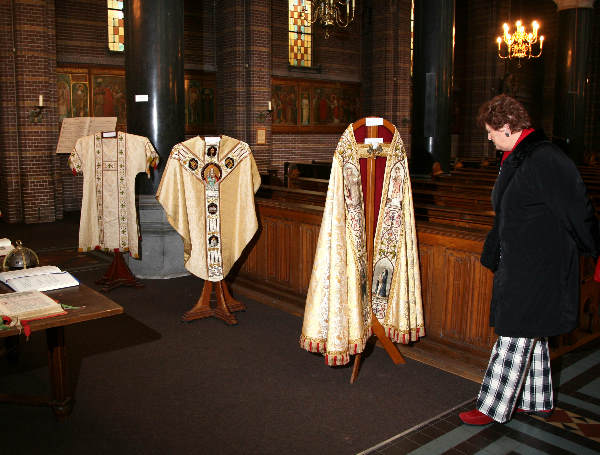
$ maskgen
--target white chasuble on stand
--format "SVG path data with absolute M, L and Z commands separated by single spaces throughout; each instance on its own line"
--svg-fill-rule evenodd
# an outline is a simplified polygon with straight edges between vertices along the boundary
M 409 343 L 425 335 L 423 319 L 419 265 L 411 186 L 406 155 L 402 141 L 396 127 L 391 144 L 360 144 L 356 142 L 352 123 L 341 136 L 334 155 L 324 211 L 306 303 L 300 344 L 303 349 L 324 354 L 328 366 L 343 365 L 349 362 L 349 355 L 363 352 L 367 340 L 372 334 L 372 313 L 376 316 L 393 342 Z M 373 155 L 386 157 L 379 211 L 374 241 L 373 270 L 367 271 L 367 262 L 364 202 L 359 159 Z M 368 302 L 367 273 L 372 273 L 372 302 Z
M 138 173 L 146 171 L 150 175 L 150 168 L 157 165 L 159 157 L 151 143 L 146 137 L 120 132 L 98 133 L 78 139 L 69 158 L 69 165 L 74 173 L 83 173 L 84 178 L 79 235 L 79 251 L 86 251 L 96 249 L 111 251 L 118 250 L 122 252 L 129 251 L 134 258 L 138 258 L 139 231 L 135 203 L 135 178 Z
M 170 223 L 183 239 L 185 268 L 193 274 L 205 280 L 214 281 L 223 280 L 256 232 L 258 227 L 254 202 L 254 194 L 260 186 L 260 175 L 248 144 L 226 136 L 214 137 L 196 137 L 174 146 L 166 165 L 156 196 L 163 207 Z

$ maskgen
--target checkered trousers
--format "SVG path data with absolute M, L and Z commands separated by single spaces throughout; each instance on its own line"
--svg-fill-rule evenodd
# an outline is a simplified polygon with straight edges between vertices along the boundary
M 477 409 L 498 422 L 503 423 L 509 420 L 516 405 L 520 408 L 529 411 L 540 411 L 553 409 L 553 395 L 549 353 L 547 339 L 543 338 L 533 339 L 527 338 L 499 337 L 492 350 L 490 359 L 476 404 Z

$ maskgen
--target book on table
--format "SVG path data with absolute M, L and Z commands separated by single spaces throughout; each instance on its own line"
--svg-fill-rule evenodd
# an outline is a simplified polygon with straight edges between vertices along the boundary
M 27 291 L 23 292 L 17 292 L 0 294 L 0 316 L 7 316 L 18 321 L 25 321 L 45 318 L 65 314 L 66 312 L 59 303 L 39 291 Z
M 30 268 L 15 270 L 0 273 L 0 281 L 15 291 L 30 291 L 34 290 L 41 291 L 46 291 L 80 285 L 78 280 L 68 272 L 60 270 L 57 266 L 42 266 Z

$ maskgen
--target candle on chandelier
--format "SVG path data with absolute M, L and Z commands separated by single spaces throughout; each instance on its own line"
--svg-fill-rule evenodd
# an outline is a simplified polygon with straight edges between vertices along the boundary
M 43 106 L 43 95 L 39 95 L 38 107 L 39 106 Z

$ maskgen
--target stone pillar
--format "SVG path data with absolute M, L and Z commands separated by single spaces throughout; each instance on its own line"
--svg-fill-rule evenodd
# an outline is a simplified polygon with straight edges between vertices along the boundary
M 128 132 L 148 137 L 160 156 L 160 164 L 150 181 L 145 174 L 139 174 L 136 183 L 139 206 L 139 220 L 142 239 L 140 245 L 141 261 L 128 257 L 128 265 L 137 278 L 168 278 L 188 274 L 183 265 L 183 244 L 181 238 L 170 226 L 161 207 L 154 197 L 165 165 L 172 147 L 185 139 L 183 42 L 184 0 L 132 0 L 126 4 L 125 18 L 126 22 L 125 53 L 127 100 Z M 147 101 L 140 101 L 138 95 L 147 96 Z
M 557 42 L 557 67 L 555 87 L 555 102 L 553 136 L 561 144 L 572 159 L 577 163 L 583 163 L 585 148 L 584 144 L 585 122 L 586 69 L 592 30 L 592 16 L 593 0 L 555 0 L 558 9 L 559 19 L 559 29 Z
M 449 171 L 451 149 L 450 136 L 450 116 L 453 63 L 454 0 L 423 0 L 415 2 L 413 80 L 413 121 L 411 151 L 412 170 L 416 173 L 429 174 L 437 162 L 443 171 Z

